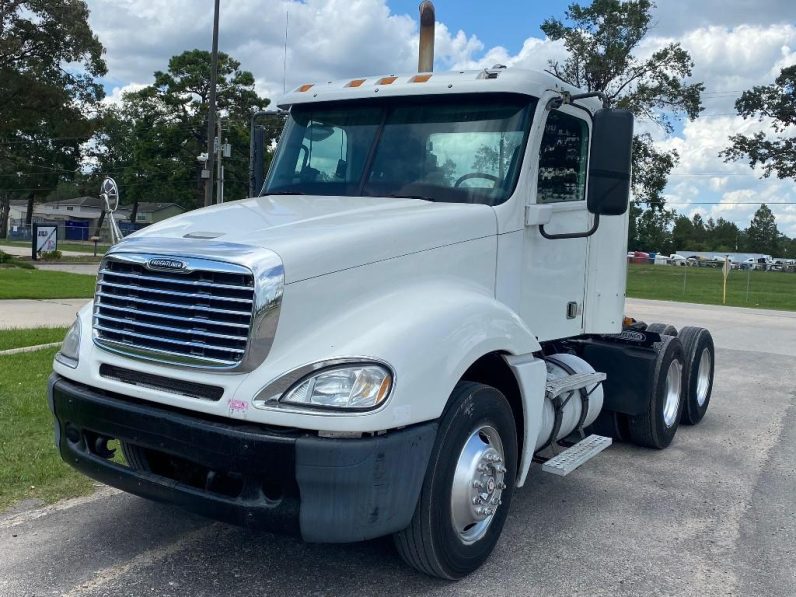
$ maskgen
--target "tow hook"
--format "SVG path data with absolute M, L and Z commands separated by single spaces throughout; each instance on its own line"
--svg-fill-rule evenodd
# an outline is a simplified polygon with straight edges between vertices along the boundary
M 117 450 L 108 448 L 108 442 L 113 440 L 110 438 L 101 436 L 97 436 L 93 443 L 93 452 L 99 456 L 105 459 L 112 459 Z

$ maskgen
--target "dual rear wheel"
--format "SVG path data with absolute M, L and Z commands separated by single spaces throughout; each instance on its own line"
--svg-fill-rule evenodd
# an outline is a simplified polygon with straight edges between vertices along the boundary
M 707 329 L 696 327 L 685 327 L 680 330 L 679 337 L 684 347 L 687 376 L 687 397 L 682 415 L 681 422 L 692 425 L 699 423 L 704 417 L 709 405 L 713 387 L 715 356 L 714 344 L 710 333 Z
M 676 337 L 661 335 L 661 342 L 655 345 L 656 353 L 656 360 L 652 388 L 652 394 L 643 413 L 628 418 L 628 431 L 630 440 L 638 445 L 659 449 L 667 447 L 673 439 L 678 427 L 684 406 L 684 399 L 686 392 L 685 356 L 682 344 Z
M 685 393 L 686 397 L 680 423 L 692 425 L 699 423 L 706 413 L 712 392 L 715 356 L 715 348 L 710 332 L 704 328 L 689 326 L 683 327 L 679 332 L 673 325 L 661 323 L 652 323 L 647 326 L 646 331 L 658 333 L 662 335 L 678 337 L 683 345 L 684 353 L 684 363 L 687 387 Z
M 679 332 L 671 325 L 656 323 L 647 326 L 647 331 L 661 334 L 661 342 L 655 345 L 656 353 L 656 363 L 652 393 L 647 409 L 638 416 L 628 417 L 627 427 L 629 439 L 639 445 L 659 449 L 667 447 L 672 441 L 680 423 L 693 425 L 699 423 L 706 413 L 712 392 L 715 357 L 715 351 L 712 337 L 707 329 L 696 327 L 683 327 Z

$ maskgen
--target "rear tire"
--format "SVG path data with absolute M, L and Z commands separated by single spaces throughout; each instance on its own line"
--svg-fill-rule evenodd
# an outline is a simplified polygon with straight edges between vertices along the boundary
M 686 378 L 684 363 L 684 353 L 681 341 L 677 338 L 663 335 L 660 343 L 654 345 L 657 354 L 652 389 L 645 412 L 640 415 L 629 417 L 629 433 L 631 441 L 637 445 L 657 449 L 666 448 L 674 438 L 681 418 L 685 400 Z
M 712 392 L 715 366 L 715 349 L 711 334 L 707 329 L 696 327 L 684 327 L 680 333 L 680 340 L 683 345 L 685 356 L 685 369 L 687 381 L 685 400 L 685 405 L 681 419 L 682 423 L 694 425 L 700 422 L 707 411 Z
M 652 323 L 647 326 L 646 331 L 657 333 L 662 335 L 673 336 L 678 336 L 678 332 L 676 328 L 672 325 L 661 323 Z
M 488 558 L 497 542 L 509 510 L 517 469 L 517 439 L 515 423 L 511 407 L 502 393 L 492 387 L 472 382 L 459 382 L 454 389 L 442 418 L 417 507 L 410 526 L 393 536 L 399 554 L 406 563 L 425 574 L 451 580 L 459 579 L 474 571 Z M 485 507 L 493 513 L 476 512 Z

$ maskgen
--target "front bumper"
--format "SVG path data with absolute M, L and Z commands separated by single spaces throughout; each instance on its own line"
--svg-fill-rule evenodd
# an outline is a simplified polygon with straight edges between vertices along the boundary
M 50 379 L 48 401 L 55 418 L 56 443 L 65 462 L 96 480 L 140 496 L 177 505 L 206 516 L 239 525 L 300 534 L 305 541 L 329 543 L 359 541 L 390 534 L 407 527 L 414 512 L 436 434 L 435 421 L 374 437 L 358 439 L 327 439 L 299 431 L 267 427 L 238 420 L 220 418 L 154 404 L 84 386 L 53 374 Z M 147 469 L 133 468 L 112 460 L 105 448 L 107 441 L 115 439 L 137 447 L 140 454 L 146 454 Z

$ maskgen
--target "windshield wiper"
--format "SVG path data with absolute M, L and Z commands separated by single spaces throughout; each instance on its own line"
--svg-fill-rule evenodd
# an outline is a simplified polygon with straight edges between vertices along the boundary
M 273 192 L 267 192 L 260 196 L 264 197 L 269 196 L 279 196 L 283 195 L 287 196 L 292 195 L 306 195 L 306 193 L 299 191 L 275 191 Z
M 384 197 L 391 198 L 402 198 L 422 200 L 429 201 L 435 201 L 434 197 L 430 197 L 421 195 L 388 194 Z

